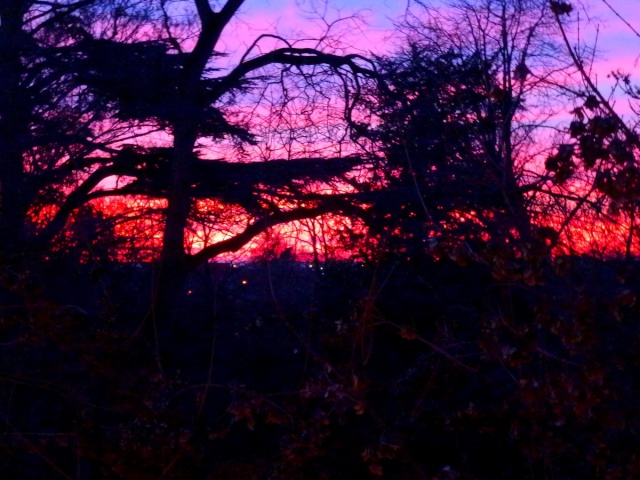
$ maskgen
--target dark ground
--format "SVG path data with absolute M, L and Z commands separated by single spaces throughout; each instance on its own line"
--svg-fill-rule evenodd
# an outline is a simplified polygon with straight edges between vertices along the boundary
M 366 478 L 419 479 L 640 479 L 640 316 L 638 264 L 564 257 L 547 266 L 536 283 L 516 277 L 496 279 L 483 264 L 460 266 L 448 261 L 368 265 L 336 262 L 317 267 L 284 260 L 236 266 L 212 264 L 190 277 L 178 317 L 172 324 L 158 324 L 148 312 L 152 271 L 148 266 L 112 265 L 71 267 L 62 260 L 42 265 L 17 279 L 6 272 L 0 300 L 0 478 L 147 479 L 343 479 Z

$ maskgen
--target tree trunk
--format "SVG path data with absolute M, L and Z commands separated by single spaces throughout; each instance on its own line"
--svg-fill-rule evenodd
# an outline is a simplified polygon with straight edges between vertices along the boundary
M 174 129 L 174 150 L 171 168 L 170 188 L 167 203 L 163 241 L 154 296 L 154 313 L 157 319 L 172 323 L 176 318 L 180 293 L 187 276 L 187 271 L 185 247 L 185 231 L 188 221 L 192 201 L 190 189 L 193 172 L 193 151 L 197 135 L 197 128 L 186 119 Z
M 25 247 L 26 233 L 26 176 L 22 157 L 29 144 L 30 97 L 21 84 L 23 39 L 22 31 L 23 13 L 22 1 L 10 5 L 0 5 L 0 154 L 0 248 L 3 258 L 14 257 Z
M 188 273 L 185 250 L 185 232 L 192 200 L 190 192 L 194 166 L 194 148 L 198 135 L 199 121 L 198 116 L 206 106 L 196 96 L 203 73 L 224 28 L 242 4 L 244 0 L 227 0 L 219 12 L 214 13 L 208 0 L 196 0 L 195 4 L 201 24 L 201 29 L 194 47 L 184 61 L 183 75 L 176 86 L 180 92 L 179 104 L 181 110 L 173 120 L 174 150 L 170 171 L 170 183 L 162 248 L 157 281 L 154 288 L 153 311 L 157 318 L 170 323 L 175 320 L 180 293 Z

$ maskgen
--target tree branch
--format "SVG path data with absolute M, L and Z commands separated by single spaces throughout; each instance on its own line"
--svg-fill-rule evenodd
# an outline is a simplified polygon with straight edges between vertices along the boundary
M 307 66 L 327 65 L 336 70 L 342 67 L 347 67 L 356 75 L 360 74 L 369 77 L 377 77 L 375 68 L 370 60 L 358 54 L 340 55 L 326 53 L 310 48 L 281 48 L 253 58 L 237 65 L 229 74 L 219 79 L 218 91 L 212 100 L 216 100 L 239 84 L 242 79 L 250 73 L 264 67 L 275 64 L 289 65 L 298 67 Z M 357 64 L 358 59 L 372 66 L 367 68 Z
M 211 22 L 214 16 L 214 13 L 208 0 L 195 0 L 196 8 L 202 24 L 206 24 Z
M 64 227 L 69 217 L 75 209 L 84 204 L 88 199 L 89 193 L 103 180 L 113 175 L 120 173 L 121 168 L 114 166 L 106 166 L 98 169 L 94 172 L 75 190 L 68 195 L 63 204 L 52 219 L 38 236 L 38 242 L 44 245 L 51 241 Z
M 246 227 L 244 231 L 231 238 L 216 243 L 206 247 L 197 253 L 187 257 L 186 263 L 188 269 L 193 269 L 224 253 L 233 252 L 237 251 L 247 244 L 254 238 L 260 234 L 277 225 L 309 218 L 314 218 L 327 213 L 335 213 L 341 210 L 332 202 L 326 202 L 325 204 L 311 208 L 299 208 L 292 210 L 275 212 L 258 219 L 254 222 Z
M 564 42 L 570 56 L 575 65 L 588 87 L 597 98 L 603 108 L 611 117 L 615 119 L 621 129 L 624 133 L 627 140 L 638 147 L 639 141 L 638 136 L 630 129 L 614 109 L 598 88 L 585 70 L 583 62 L 578 57 L 570 43 L 564 28 L 557 12 L 553 11 L 554 16 L 561 33 Z
M 195 0 L 202 28 L 195 46 L 189 56 L 185 65 L 188 81 L 192 82 L 196 82 L 200 77 L 215 48 L 224 29 L 240 7 L 244 2 L 244 0 L 228 0 L 219 12 L 213 12 L 208 0 Z

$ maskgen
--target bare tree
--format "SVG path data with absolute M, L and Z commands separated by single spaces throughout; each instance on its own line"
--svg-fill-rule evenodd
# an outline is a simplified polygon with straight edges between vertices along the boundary
M 582 39 L 570 40 L 571 31 L 566 25 L 575 15 L 574 5 L 564 1 L 552 1 L 549 8 L 561 33 L 565 48 L 581 77 L 582 85 L 574 93 L 573 119 L 568 128 L 567 137 L 547 159 L 546 167 L 554 176 L 557 190 L 564 194 L 567 215 L 562 225 L 563 230 L 570 230 L 572 221 L 582 222 L 582 227 L 598 233 L 588 242 L 590 246 L 587 251 L 611 254 L 623 252 L 628 259 L 637 247 L 637 217 L 640 186 L 640 166 L 637 161 L 640 147 L 637 117 L 638 88 L 633 84 L 630 74 L 620 71 L 610 73 L 613 82 L 608 93 L 599 87 L 592 73 L 594 55 L 588 55 L 581 49 Z M 630 111 L 624 117 L 615 102 L 620 93 L 628 99 Z M 604 2 L 615 14 L 619 15 L 608 2 Z M 636 36 L 636 31 L 626 22 Z
M 94 95 L 80 80 L 80 58 L 85 56 L 85 45 L 96 39 L 122 39 L 139 36 L 142 20 L 148 22 L 152 11 L 147 2 L 88 0 L 42 2 L 26 0 L 0 2 L 0 66 L 2 73 L 0 98 L 0 247 L 6 260 L 19 258 L 30 249 L 47 247 L 64 228 L 73 212 L 93 198 L 96 185 L 119 169 L 110 159 L 118 150 L 120 143 L 140 136 L 134 127 L 143 128 L 141 124 L 123 123 L 111 117 L 111 109 L 103 97 Z
M 102 195 L 139 195 L 167 201 L 157 298 L 170 304 L 188 271 L 223 253 L 239 249 L 257 235 L 278 224 L 356 208 L 353 201 L 340 194 L 324 194 L 303 188 L 304 184 L 312 182 L 327 183 L 346 174 L 361 160 L 333 148 L 329 159 L 324 152 L 300 148 L 279 158 L 261 162 L 247 161 L 265 135 L 255 135 L 257 117 L 267 110 L 280 129 L 290 120 L 288 145 L 295 141 L 309 145 L 319 140 L 316 134 L 308 136 L 293 124 L 301 118 L 308 126 L 321 120 L 337 128 L 342 139 L 348 139 L 354 112 L 357 108 L 362 83 L 375 76 L 371 62 L 357 54 L 339 54 L 293 44 L 278 36 L 264 34 L 251 44 L 235 66 L 224 71 L 215 67 L 222 54 L 217 49 L 222 35 L 244 2 L 240 0 L 228 0 L 216 11 L 207 0 L 194 0 L 180 10 L 171 2 L 161 2 L 163 23 L 152 40 L 89 40 L 82 49 L 86 55 L 80 80 L 116 106 L 116 119 L 154 122 L 171 139 L 168 147 L 133 146 L 122 149 L 113 156 L 109 165 L 111 174 L 129 178 L 121 187 L 102 191 Z M 249 214 L 244 228 L 225 239 L 206 246 L 195 254 L 186 252 L 185 237 L 196 200 L 206 198 L 241 207 Z M 198 151 L 217 143 L 227 147 L 225 156 L 236 155 L 240 157 L 214 160 L 199 158 Z M 319 101 L 326 101 L 324 110 L 318 109 Z M 185 24 L 175 18 L 189 18 Z M 340 109 L 339 128 L 336 108 Z M 263 155 L 253 160 L 269 159 Z M 271 43 L 266 52 L 262 46 Z
M 409 10 L 399 26 L 404 46 L 395 59 L 383 60 L 381 68 L 392 88 L 381 95 L 382 101 L 374 108 L 383 121 L 379 139 L 385 152 L 389 182 L 402 183 L 402 200 L 390 193 L 390 201 L 404 202 L 396 215 L 407 216 L 413 238 L 421 238 L 421 250 L 456 248 L 455 256 L 483 258 L 482 250 L 488 248 L 487 259 L 514 254 L 520 258 L 538 258 L 546 256 L 554 236 L 552 231 L 538 224 L 539 206 L 547 203 L 550 179 L 540 161 L 540 155 L 550 149 L 548 138 L 555 132 L 553 118 L 561 109 L 557 102 L 571 87 L 574 67 L 563 49 L 557 26 L 545 0 L 452 0 L 437 8 L 421 1 L 417 10 Z

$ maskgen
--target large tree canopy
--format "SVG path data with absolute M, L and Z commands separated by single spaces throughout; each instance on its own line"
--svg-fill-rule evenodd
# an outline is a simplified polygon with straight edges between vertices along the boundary
M 12 254 L 30 244 L 48 248 L 80 210 L 99 198 L 123 196 L 165 201 L 156 298 L 169 303 L 158 308 L 167 312 L 188 271 L 225 252 L 235 251 L 275 225 L 335 212 L 342 213 L 359 208 L 355 199 L 343 196 L 349 184 L 335 185 L 358 164 L 358 158 L 343 153 L 360 101 L 361 86 L 375 76 L 372 62 L 359 55 L 321 50 L 321 43 L 297 46 L 276 35 L 260 35 L 233 65 L 217 65 L 225 58 L 219 41 L 244 2 L 240 0 L 228 0 L 217 8 L 205 0 L 177 2 L 85 0 L 44 2 L 26 1 L 0 3 L 3 83 L 0 104 L 1 201 L 0 228 L 3 251 Z M 242 209 L 236 226 L 198 252 L 188 252 L 187 232 L 196 213 L 196 199 L 208 199 L 226 207 Z M 283 157 L 263 154 L 274 145 L 258 148 L 269 137 L 263 133 L 265 120 L 270 131 L 286 130 L 287 143 L 274 149 L 288 154 Z M 213 158 L 200 152 L 217 144 L 221 153 Z M 329 146 L 324 153 L 316 144 L 323 135 Z
M 409 257 L 450 254 L 461 259 L 483 259 L 504 273 L 525 272 L 509 259 L 544 259 L 555 239 L 554 231 L 539 224 L 541 208 L 550 202 L 549 178 L 539 164 L 539 156 L 549 144 L 543 132 L 555 110 L 551 101 L 561 90 L 557 83 L 560 78 L 569 86 L 571 69 L 567 57 L 562 55 L 552 13 L 545 1 L 486 0 L 477 2 L 453 1 L 441 9 L 421 8 L 400 25 L 406 46 L 392 57 L 379 60 L 379 69 L 388 87 L 377 91 L 370 109 L 378 121 L 367 132 L 383 156 L 380 198 L 371 212 L 370 226 L 380 242 L 389 250 Z
M 403 243 L 412 244 L 410 258 L 439 242 L 455 245 L 463 241 L 475 243 L 494 237 L 497 242 L 511 236 L 514 225 L 504 193 L 498 187 L 503 176 L 502 167 L 491 154 L 492 142 L 500 118 L 490 113 L 492 101 L 485 85 L 488 66 L 478 55 L 465 57 L 453 52 L 435 56 L 422 46 L 413 43 L 404 54 L 381 63 L 381 72 L 391 85 L 375 108 L 382 122 L 372 133 L 382 146 L 385 157 L 383 173 L 385 187 L 373 211 L 377 219 L 371 223 L 374 233 L 381 228 L 399 233 Z M 517 190 L 506 194 L 512 197 L 518 195 Z

